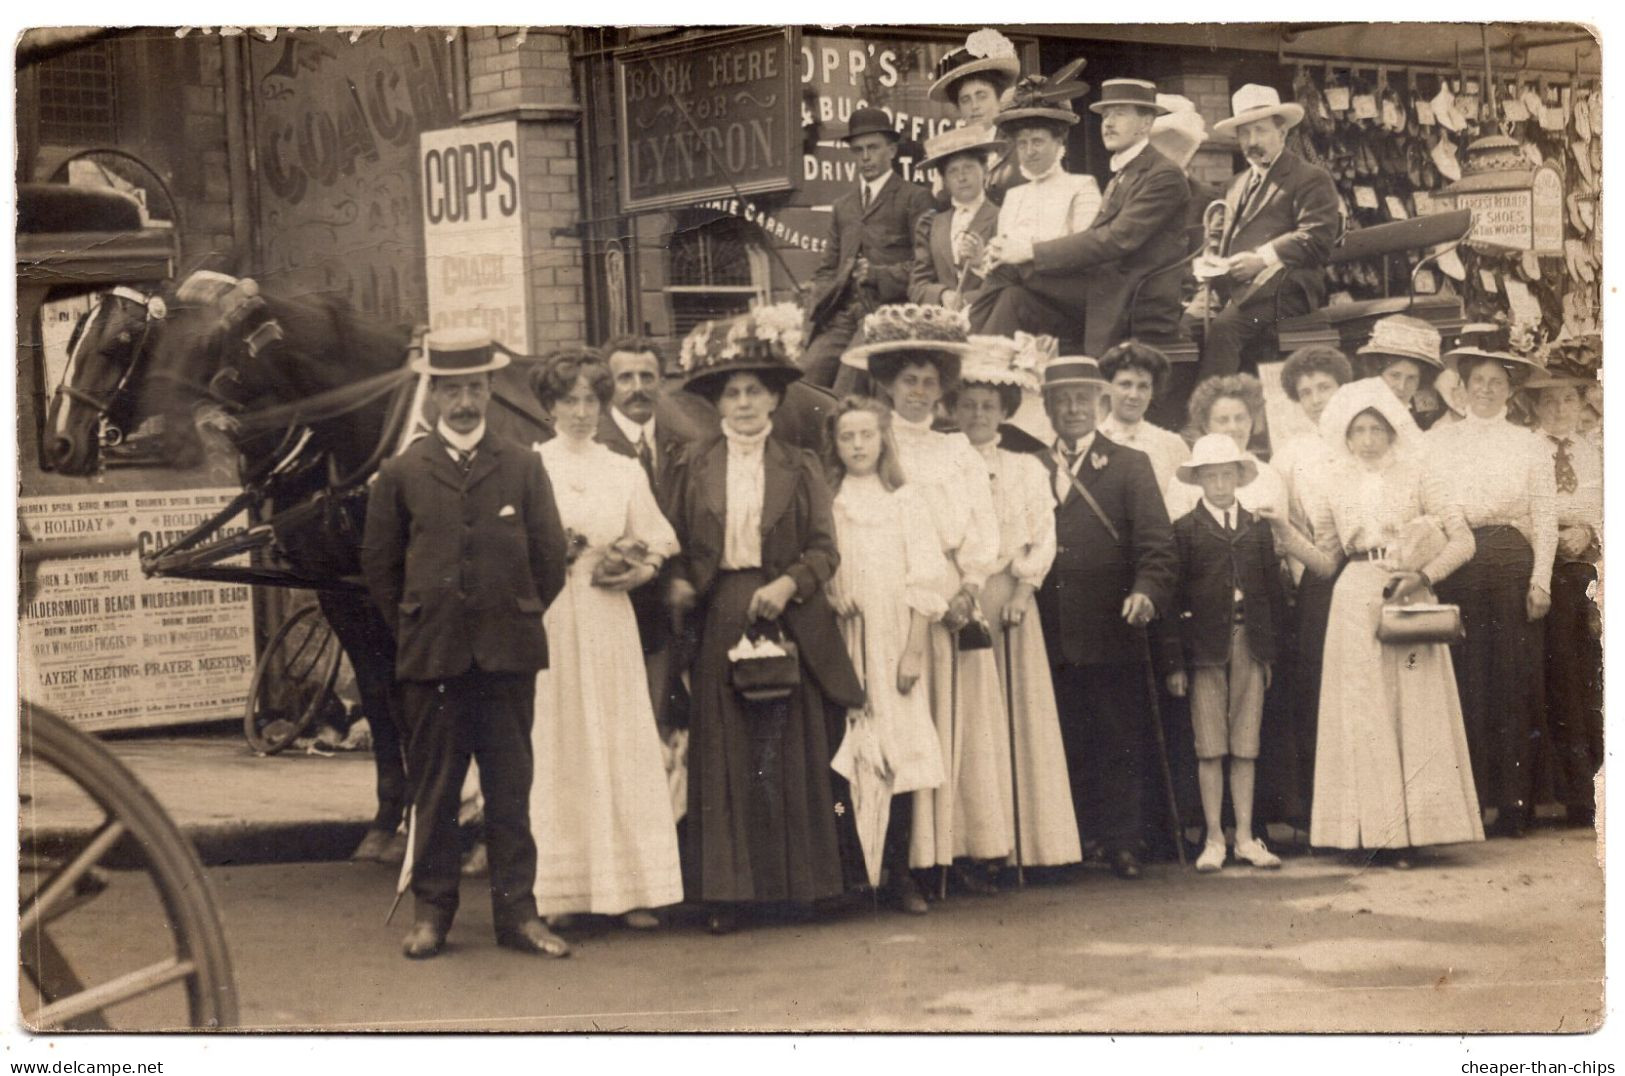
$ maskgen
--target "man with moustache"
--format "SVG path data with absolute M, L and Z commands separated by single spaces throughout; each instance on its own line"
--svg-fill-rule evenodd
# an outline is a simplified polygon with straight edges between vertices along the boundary
M 493 921 L 499 945 L 537 955 L 566 956 L 570 949 L 538 919 L 533 890 L 537 856 L 528 818 L 533 769 L 531 738 L 536 675 L 549 661 L 542 616 L 565 582 L 566 541 L 548 479 L 536 452 L 487 432 L 485 414 L 491 396 L 490 373 L 508 363 L 480 329 L 447 329 L 430 333 L 413 369 L 430 376 L 429 396 L 439 417 L 434 430 L 382 465 L 369 496 L 361 565 L 369 591 L 395 636 L 413 794 L 412 888 L 416 904 L 415 923 L 402 948 L 409 959 L 438 955 L 459 905 L 457 820 L 461 788 L 471 760 L 478 762 L 489 853 Z
M 639 335 L 618 335 L 604 345 L 613 388 L 610 406 L 601 412 L 596 439 L 611 450 L 640 461 L 660 509 L 669 515 L 675 473 L 687 441 L 669 422 L 661 421 L 656 406 L 662 391 L 661 360 L 657 342 Z M 673 692 L 682 689 L 672 678 L 672 637 L 669 613 L 662 597 L 669 587 L 669 579 L 658 578 L 629 593 L 638 626 L 656 720 L 663 727 L 667 726 Z
M 835 384 L 841 354 L 847 349 L 865 316 L 883 304 L 905 302 L 913 259 L 915 227 L 932 205 L 930 192 L 892 172 L 900 136 L 883 109 L 868 107 L 854 110 L 845 141 L 857 158 L 858 187 L 835 202 L 824 257 L 811 282 L 808 305 L 808 344 L 799 361 L 809 382 L 828 388 Z
M 1048 363 L 1043 372 L 1044 407 L 1058 438 L 1041 458 L 1049 472 L 1056 503 L 1057 555 L 1036 599 L 1051 664 L 1066 758 L 1082 836 L 1101 845 L 1115 874 L 1124 879 L 1139 878 L 1143 820 L 1142 801 L 1146 763 L 1154 749 L 1145 663 L 1149 656 L 1143 630 L 1169 602 L 1178 566 L 1172 528 L 1147 455 L 1117 444 L 1095 431 L 1100 395 L 1110 387 L 1092 358 L 1063 356 Z
M 1286 133 L 1304 118 L 1304 108 L 1294 103 L 1282 103 L 1275 88 L 1248 83 L 1232 97 L 1233 116 L 1214 125 L 1216 135 L 1234 135 L 1249 166 L 1233 178 L 1225 196 L 1230 223 L 1221 243 L 1218 260 L 1199 260 L 1196 274 L 1213 278 L 1226 304 L 1210 321 L 1202 349 L 1199 379 L 1237 373 L 1255 346 L 1271 337 L 1276 320 L 1305 314 L 1325 304 L 1325 264 L 1342 227 L 1342 204 L 1331 174 L 1285 148 Z
M 1082 340 L 1082 351 L 1097 356 L 1131 334 L 1144 340 L 1163 341 L 1178 337 L 1181 308 L 1179 275 L 1166 272 L 1140 286 L 1154 271 L 1177 262 L 1187 253 L 1184 227 L 1190 188 L 1182 170 L 1149 143 L 1152 123 L 1168 110 L 1157 102 L 1156 84 L 1142 79 L 1107 79 L 1102 85 L 1102 98 L 1088 107 L 1102 117 L 1102 142 L 1111 153 L 1112 174 L 1093 222 L 1080 231 L 1039 242 L 1002 232 L 989 247 L 993 264 L 1013 269 L 1019 283 L 985 291 L 971 315 L 976 332 L 1007 336 L 1018 330 Z

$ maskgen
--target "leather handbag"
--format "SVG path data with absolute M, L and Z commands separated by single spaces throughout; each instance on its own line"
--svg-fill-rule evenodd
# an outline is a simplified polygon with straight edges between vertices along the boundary
M 1409 605 L 1385 604 L 1381 610 L 1376 634 L 1379 641 L 1386 645 L 1405 646 L 1440 643 L 1456 643 L 1465 638 L 1465 629 L 1459 605 L 1450 604 L 1417 604 Z
M 732 659 L 729 672 L 730 684 L 741 697 L 752 702 L 772 701 L 788 697 L 801 682 L 799 653 L 795 642 L 789 639 L 776 623 L 752 624 L 747 627 L 743 639 L 754 643 L 762 639 L 771 639 L 784 653 L 770 656 L 749 656 Z

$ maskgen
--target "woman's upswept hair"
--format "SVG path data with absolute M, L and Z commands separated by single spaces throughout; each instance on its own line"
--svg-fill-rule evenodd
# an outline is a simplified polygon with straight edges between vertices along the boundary
M 889 490 L 894 491 L 906 483 L 892 429 L 892 412 L 888 406 L 876 398 L 862 395 L 852 395 L 841 399 L 826 421 L 824 462 L 832 490 L 838 491 L 846 472 L 837 450 L 837 434 L 840 421 L 846 415 L 862 412 L 876 415 L 881 441 L 881 447 L 876 472 L 882 483 Z
M 551 411 L 557 402 L 569 394 L 579 378 L 584 377 L 601 405 L 606 405 L 613 395 L 613 384 L 605 358 L 598 350 L 590 348 L 565 348 L 549 353 L 530 373 L 530 386 L 544 408 Z
M 1282 368 L 1280 376 L 1282 390 L 1293 403 L 1299 402 L 1299 382 L 1305 377 L 1317 373 L 1323 373 L 1330 377 L 1340 386 L 1353 379 L 1353 369 L 1349 358 L 1338 348 L 1325 344 L 1312 344 L 1300 348 L 1291 353 Z
M 1188 437 L 1194 441 L 1205 433 L 1212 407 L 1219 399 L 1232 398 L 1241 400 L 1248 409 L 1252 419 L 1255 433 L 1261 428 L 1265 413 L 1262 385 L 1258 378 L 1249 374 L 1235 374 L 1211 377 L 1201 382 L 1192 393 L 1188 405 Z

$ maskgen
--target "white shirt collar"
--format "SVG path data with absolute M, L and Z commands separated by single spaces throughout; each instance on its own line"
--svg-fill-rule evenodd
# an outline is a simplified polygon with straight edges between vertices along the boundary
M 648 421 L 641 425 L 635 422 L 615 407 L 611 405 L 609 412 L 616 425 L 627 439 L 635 447 L 641 439 L 646 439 L 651 450 L 655 448 L 655 420 L 652 414 Z
M 1098 431 L 1092 431 L 1079 441 L 1075 450 L 1077 461 L 1081 461 L 1092 449 Z M 1064 464 L 1066 456 L 1064 446 L 1065 442 L 1059 436 L 1052 447 L 1057 458 Z M 1074 472 L 1081 463 L 1075 462 L 1073 468 Z
M 459 452 L 469 452 L 476 448 L 485 435 L 486 425 L 483 419 L 475 429 L 467 434 L 460 434 L 447 425 L 444 419 L 437 421 L 437 432 L 448 446 L 454 459 Z
M 1480 416 L 1470 408 L 1462 419 L 1465 425 L 1478 428 L 1491 427 L 1499 428 L 1500 426 L 1509 425 L 1506 408 L 1502 408 L 1496 415 L 1486 418 Z
M 1261 180 L 1267 177 L 1269 173 L 1285 154 L 1284 148 L 1273 160 L 1261 166 L 1257 166 L 1249 162 L 1249 167 Z
M 973 215 L 985 204 L 987 200 L 984 193 L 979 195 L 973 203 L 963 204 L 956 201 L 952 202 L 955 216 L 962 214 Z
M 1212 517 L 1222 525 L 1233 527 L 1239 525 L 1239 501 L 1233 501 L 1229 509 L 1222 509 L 1215 505 L 1204 495 L 1199 499 Z M 1233 514 L 1227 521 L 1227 512 Z
M 912 422 L 904 417 L 900 412 L 894 411 L 892 415 L 892 425 L 894 432 L 902 432 L 914 434 L 921 434 L 933 432 L 933 417 L 929 416 L 922 422 Z
M 1098 430 L 1114 440 L 1121 442 L 1136 440 L 1147 424 L 1143 419 L 1131 425 L 1124 423 L 1116 417 L 1115 413 L 1111 413 L 1097 425 Z
M 1024 166 L 1019 167 L 1020 174 L 1031 183 L 1041 183 L 1051 180 L 1063 172 L 1064 158 L 1064 153 L 1058 156 L 1053 166 L 1043 174 L 1034 174 Z
M 860 180 L 860 184 L 868 189 L 870 204 L 874 202 L 893 174 L 889 169 L 873 180 Z
M 1110 168 L 1113 173 L 1120 172 L 1125 166 L 1136 158 L 1149 144 L 1148 138 L 1143 138 L 1133 145 L 1113 155 L 1110 159 Z

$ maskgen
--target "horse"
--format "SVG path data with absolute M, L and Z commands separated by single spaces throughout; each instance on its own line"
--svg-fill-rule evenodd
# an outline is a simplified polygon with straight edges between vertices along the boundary
M 157 453 L 172 466 L 191 466 L 204 451 L 198 416 L 224 430 L 240 454 L 245 486 L 258 482 L 266 487 L 277 552 L 296 569 L 296 585 L 314 587 L 323 612 L 351 660 L 376 747 L 378 808 L 364 844 L 395 833 L 404 810 L 407 791 L 394 673 L 395 646 L 387 626 L 356 580 L 365 505 L 362 485 L 384 456 L 405 444 L 395 424 L 417 422 L 426 379 L 419 379 L 409 408 L 400 408 L 413 377 L 404 368 L 412 333 L 368 323 L 341 301 L 320 295 L 293 299 L 267 294 L 251 282 L 206 272 L 165 290 L 156 319 L 150 304 L 143 323 L 132 300 L 98 305 L 81 325 L 63 386 L 52 404 L 52 425 L 70 445 L 53 453 L 59 470 L 88 474 L 96 466 L 95 420 L 120 413 L 161 417 Z M 544 360 L 510 352 L 514 362 L 495 374 L 487 425 L 498 435 L 529 444 L 552 437 L 551 421 L 530 386 Z M 798 383 L 791 386 L 775 419 L 775 435 L 819 451 L 835 398 L 822 389 Z M 694 394 L 667 391 L 657 402 L 658 419 L 695 441 L 719 435 L 718 417 L 710 404 Z M 159 574 L 188 574 L 184 568 L 158 566 Z M 209 568 L 217 579 L 230 568 Z

